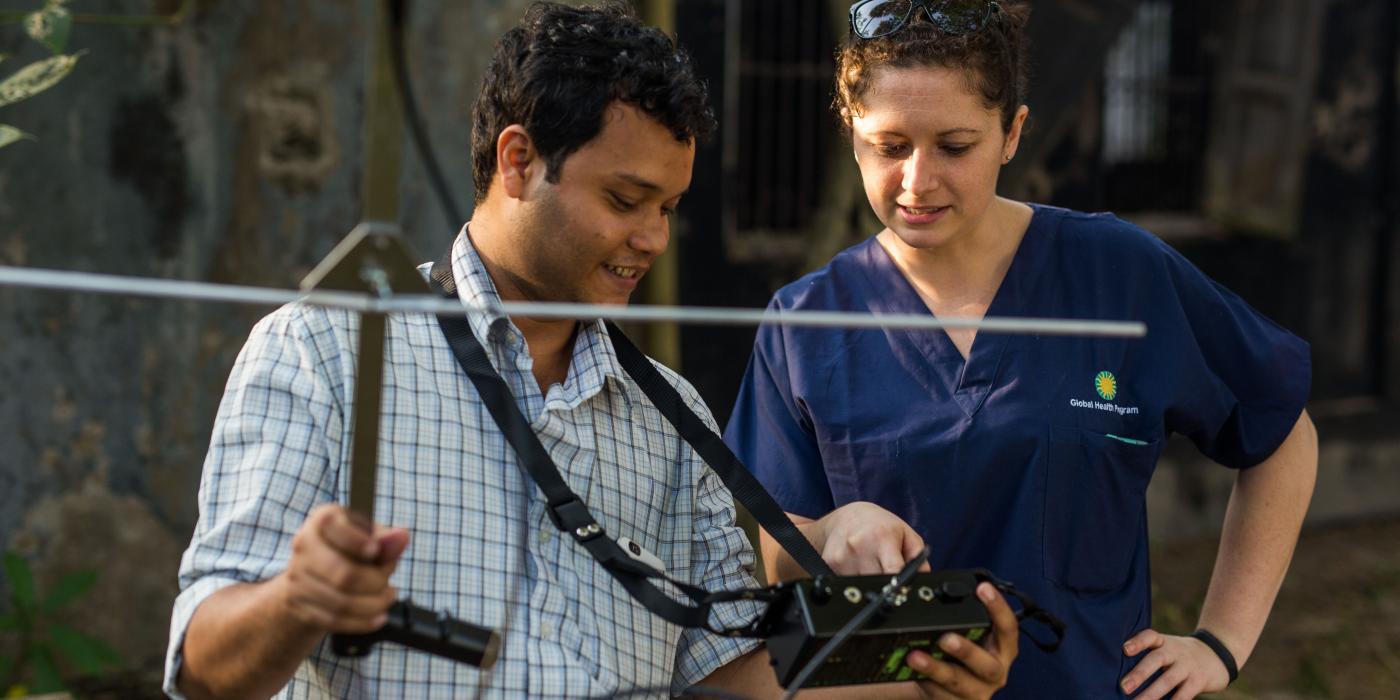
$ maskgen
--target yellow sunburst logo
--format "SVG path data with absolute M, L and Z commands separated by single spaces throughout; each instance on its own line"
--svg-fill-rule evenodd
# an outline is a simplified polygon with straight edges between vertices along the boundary
M 1097 392 L 1103 399 L 1109 401 L 1115 400 L 1118 388 L 1116 377 L 1110 372 L 1106 371 L 1102 371 L 1095 376 L 1094 384 Z

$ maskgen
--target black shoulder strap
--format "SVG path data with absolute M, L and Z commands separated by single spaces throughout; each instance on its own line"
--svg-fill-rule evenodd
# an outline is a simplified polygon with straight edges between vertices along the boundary
M 508 385 L 491 364 L 483 348 L 472 332 L 465 316 L 438 316 L 439 323 L 458 362 L 481 396 L 491 415 L 516 453 L 521 466 L 546 496 L 548 513 L 553 523 L 587 550 L 634 598 L 663 619 L 684 627 L 707 627 L 708 605 L 688 606 L 677 602 L 650 582 L 649 578 L 660 578 L 669 582 L 696 603 L 703 603 L 709 595 L 705 590 L 670 578 L 627 555 L 604 530 L 565 481 L 510 393 Z M 455 297 L 455 283 L 451 277 L 450 261 L 436 265 L 431 278 L 432 285 L 446 296 Z
M 833 571 L 811 544 L 801 533 L 771 496 L 716 433 L 707 426 L 689 407 L 670 382 L 666 380 L 650 361 L 615 324 L 608 322 L 607 327 L 620 363 L 654 405 L 720 478 L 736 499 L 745 506 L 757 521 L 810 576 L 835 575 Z
M 1024 624 L 1020 629 L 1038 648 L 1048 653 L 1057 651 L 1063 640 L 1066 630 L 1066 624 L 1052 613 L 1038 605 L 1035 601 L 1015 587 L 1012 583 L 998 577 L 989 570 L 980 568 L 971 570 L 978 579 L 987 581 L 1004 594 L 1013 598 L 1022 605 L 1016 612 L 1017 621 L 1034 620 L 1046 626 L 1054 636 L 1054 640 L 1045 640 L 1030 633 Z
M 492 416 L 517 455 L 521 466 L 545 495 L 552 522 L 582 545 L 632 596 L 662 618 L 682 626 L 707 628 L 710 594 L 699 588 L 670 578 L 627 555 L 613 539 L 607 536 L 580 498 L 568 486 L 515 401 L 505 381 L 493 367 L 465 317 L 438 316 L 439 323 L 456 359 L 482 398 Z M 832 574 L 830 568 L 761 485 L 748 472 L 717 435 L 693 413 L 670 384 L 618 328 L 608 325 L 621 364 L 642 390 L 755 517 L 810 574 Z M 455 299 L 456 289 L 449 250 L 433 268 L 430 283 L 440 294 Z M 665 579 L 700 605 L 693 607 L 680 604 L 654 586 L 649 578 Z
M 733 495 L 793 559 L 811 576 L 834 575 L 833 571 L 770 495 L 726 445 L 689 407 L 674 388 L 615 324 L 608 323 L 607 328 L 622 367 L 654 405 L 720 478 Z M 465 318 L 438 317 L 440 324 L 459 362 L 477 387 L 493 416 L 532 477 L 545 493 L 552 508 L 573 508 L 567 504 L 570 498 L 582 508 L 582 503 L 559 477 L 557 469 L 520 412 L 503 379 L 495 372 Z M 456 287 L 452 267 L 452 248 L 451 244 L 432 270 L 430 283 L 440 293 L 455 299 Z M 538 473 L 552 472 L 557 483 L 546 486 Z M 547 463 L 548 470 L 528 466 Z

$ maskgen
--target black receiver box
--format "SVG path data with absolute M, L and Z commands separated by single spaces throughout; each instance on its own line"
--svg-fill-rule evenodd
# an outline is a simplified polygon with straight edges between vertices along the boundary
M 936 643 L 946 633 L 958 633 L 977 643 L 990 631 L 990 617 L 974 591 L 979 579 L 972 571 L 952 570 L 918 574 L 906 585 L 893 592 L 892 600 L 864 626 L 830 655 L 803 687 L 817 687 L 915 680 L 923 677 L 903 662 L 911 651 L 922 650 L 938 660 L 945 656 Z M 771 634 L 767 643 L 779 684 L 786 688 L 822 646 L 874 599 L 883 596 L 893 576 L 837 576 L 787 582 L 775 588 L 791 591 L 771 604 L 762 623 Z

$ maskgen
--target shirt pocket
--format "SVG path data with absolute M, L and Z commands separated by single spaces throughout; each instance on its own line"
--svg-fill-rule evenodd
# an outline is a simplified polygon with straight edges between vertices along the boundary
M 596 696 L 612 696 L 627 678 L 648 685 L 664 683 L 675 656 L 676 629 L 631 596 L 583 547 L 566 541 L 572 553 L 572 569 L 560 578 L 569 600 L 563 620 L 559 620 L 558 639 L 563 648 L 576 657 L 593 681 Z M 682 504 L 681 491 L 636 470 L 602 462 L 585 496 L 588 507 L 612 539 L 627 537 L 660 559 L 670 576 L 687 582 L 691 576 L 686 561 L 676 555 L 690 553 L 689 530 L 676 527 L 676 511 L 693 517 L 694 509 Z M 689 603 L 684 597 L 674 593 L 671 598 Z M 663 590 L 675 590 L 653 579 Z
M 1145 512 L 1145 493 L 1159 453 L 1159 441 L 1127 441 L 1089 430 L 1051 425 L 1048 443 L 1043 534 L 1044 576 L 1059 586 L 1082 592 L 1101 592 L 1119 589 L 1129 577 L 1136 548 L 1141 537 Z
M 686 534 L 675 530 L 675 520 L 677 509 L 693 517 L 693 509 L 680 502 L 681 491 L 636 470 L 610 464 L 600 464 L 594 480 L 584 496 L 586 504 L 612 539 L 627 537 L 664 560 L 669 559 L 666 545 L 671 545 Z

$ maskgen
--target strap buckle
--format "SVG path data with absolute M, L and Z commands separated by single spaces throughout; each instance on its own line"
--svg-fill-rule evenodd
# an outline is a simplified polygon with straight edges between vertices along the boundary
M 561 503 L 547 506 L 549 515 L 554 524 L 562 531 L 567 532 L 580 542 L 585 542 L 603 534 L 603 528 L 594 520 L 584 504 L 574 497 Z

